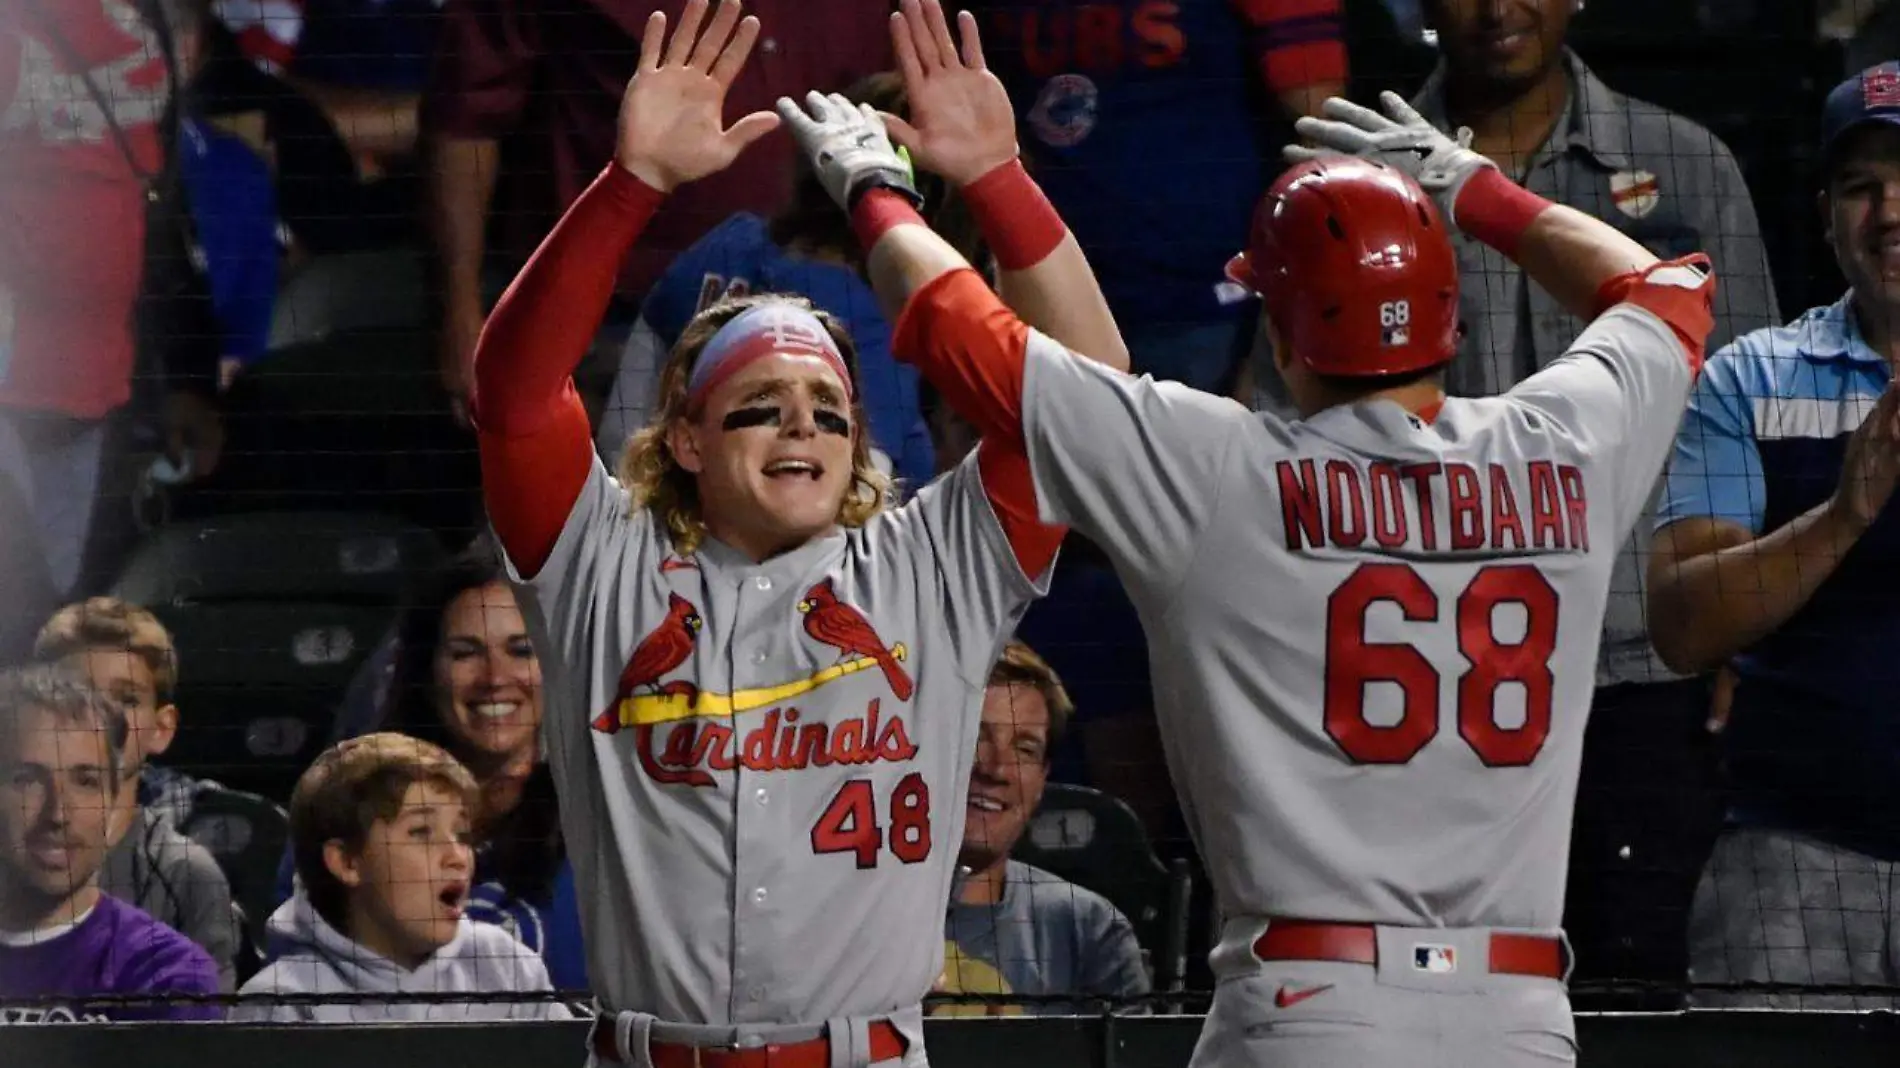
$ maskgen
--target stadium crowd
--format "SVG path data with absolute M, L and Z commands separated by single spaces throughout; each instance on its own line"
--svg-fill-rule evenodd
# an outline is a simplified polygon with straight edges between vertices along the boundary
M 484 532 L 467 403 L 482 322 L 529 254 L 608 158 L 642 20 L 657 5 L 626 0 L 23 0 L 0 18 L 0 582 L 0 822 L 0 1023 L 162 1018 L 279 1021 L 560 1018 L 589 1011 L 574 885 L 540 742 L 542 674 L 500 556 Z M 1803 995 L 1799 985 L 1890 986 L 1900 958 L 1888 940 L 1900 843 L 1900 739 L 1885 717 L 1900 602 L 1900 510 L 1841 475 L 1895 470 L 1855 435 L 1900 356 L 1900 4 L 1696 4 L 1670 38 L 1663 4 L 1636 5 L 1667 44 L 1764 25 L 1806 35 L 1773 72 L 1743 74 L 1777 114 L 1686 98 L 1675 111 L 1583 58 L 1588 43 L 1617 61 L 1618 2 L 1569 0 L 988 0 L 971 3 L 1017 114 L 1025 160 L 1090 257 L 1137 371 L 1284 412 L 1256 303 L 1221 274 L 1301 117 L 1330 97 L 1396 88 L 1534 192 L 1612 223 L 1664 258 L 1705 250 L 1720 272 L 1715 332 L 1670 465 L 1617 567 L 1578 799 L 1566 918 L 1580 1008 L 1680 1008 L 1690 983 L 1789 983 L 1772 993 L 1696 990 L 1694 1004 L 1891 1007 L 1894 993 Z M 958 879 L 945 912 L 943 994 L 993 995 L 943 1013 L 1064 1012 L 1197 988 L 1214 916 L 1160 751 L 1140 620 L 1100 554 L 1071 536 L 1050 585 L 993 669 L 984 704 Z M 670 197 L 621 273 L 610 313 L 576 379 L 607 466 L 656 411 L 659 367 L 694 313 L 725 295 L 797 292 L 850 326 L 878 462 L 904 496 L 956 466 L 974 437 L 897 356 L 849 226 L 781 133 Z M 765 33 L 729 104 L 736 115 L 818 87 L 904 115 L 881 0 L 753 0 Z M 1447 385 L 1467 397 L 1500 393 L 1560 356 L 1582 325 L 1490 248 L 1459 243 L 1463 336 Z M 975 262 L 984 252 L 956 189 L 925 181 L 926 216 Z

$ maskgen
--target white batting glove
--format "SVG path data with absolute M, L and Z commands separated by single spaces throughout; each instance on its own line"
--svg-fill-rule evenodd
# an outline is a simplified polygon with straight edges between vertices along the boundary
M 1388 91 L 1380 94 L 1386 116 L 1337 97 L 1326 100 L 1322 109 L 1327 118 L 1302 117 L 1295 123 L 1296 132 L 1324 147 L 1316 149 L 1291 144 L 1283 150 L 1288 161 L 1298 162 L 1342 153 L 1382 163 L 1410 175 L 1433 197 L 1445 219 L 1456 225 L 1453 207 L 1466 180 L 1484 168 L 1497 168 L 1493 161 L 1469 148 L 1471 130 L 1461 127 L 1456 140 L 1439 131 L 1397 94 Z
M 922 203 L 907 155 L 892 145 L 882 118 L 868 105 L 854 106 L 840 94 L 825 95 L 815 91 L 806 94 L 808 111 L 788 98 L 780 98 L 776 108 L 802 151 L 807 155 L 821 184 L 842 209 L 850 211 L 858 196 L 873 188 L 888 188 L 908 198 L 915 206 Z

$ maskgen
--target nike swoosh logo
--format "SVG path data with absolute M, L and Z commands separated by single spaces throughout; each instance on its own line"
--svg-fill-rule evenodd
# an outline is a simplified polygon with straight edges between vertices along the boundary
M 1333 984 L 1325 984 L 1297 991 L 1283 985 L 1276 993 L 1274 1003 L 1277 1008 L 1286 1009 L 1333 988 Z

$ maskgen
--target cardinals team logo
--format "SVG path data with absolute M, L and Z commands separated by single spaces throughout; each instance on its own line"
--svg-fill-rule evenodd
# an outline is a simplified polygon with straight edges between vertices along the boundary
M 657 696 L 683 698 L 689 705 L 697 696 L 697 689 L 692 683 L 680 680 L 664 683 L 658 681 L 685 662 L 694 648 L 703 620 L 697 608 L 678 593 L 669 594 L 669 611 L 661 623 L 639 643 L 623 671 L 617 687 L 614 706 L 601 714 L 592 724 L 594 730 L 611 733 L 621 728 L 625 705 L 637 694 L 647 689 Z
M 828 577 L 810 589 L 798 605 L 798 610 L 805 615 L 804 629 L 812 638 L 841 650 L 841 659 L 852 656 L 868 658 L 884 673 L 893 694 L 899 701 L 908 701 L 915 688 L 899 662 L 903 646 L 887 647 L 867 620 L 855 608 L 838 600 L 831 581 Z
M 612 734 L 629 727 L 648 729 L 658 724 L 693 718 L 727 718 L 789 702 L 842 677 L 872 670 L 881 672 L 893 697 L 908 703 L 916 687 L 904 664 L 910 654 L 904 643 L 886 644 L 862 612 L 839 598 L 829 577 L 812 586 L 796 604 L 806 635 L 838 653 L 833 663 L 800 679 L 726 694 L 700 690 L 694 683 L 680 679 L 662 681 L 690 659 L 704 623 L 697 606 L 678 593 L 669 594 L 667 616 L 638 643 L 619 679 L 613 704 L 592 721 L 593 730 Z

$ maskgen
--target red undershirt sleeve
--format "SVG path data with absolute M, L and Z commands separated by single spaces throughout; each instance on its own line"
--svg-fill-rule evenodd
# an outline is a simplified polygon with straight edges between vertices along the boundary
M 911 296 L 900 315 L 893 336 L 893 353 L 919 370 L 957 414 L 971 423 L 983 436 L 977 457 L 985 491 L 1025 575 L 1040 576 L 1053 560 L 1067 529 L 1041 523 L 1022 424 L 1022 400 L 1029 328 L 1006 307 L 975 271 L 961 268 L 935 278 Z
M 592 430 L 570 376 L 590 347 L 613 294 L 621 262 L 663 200 L 663 195 L 613 163 L 569 207 L 488 316 L 475 354 L 472 411 L 482 466 L 484 499 L 496 535 L 519 573 L 530 578 L 546 561 L 592 468 Z

